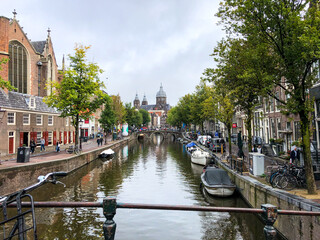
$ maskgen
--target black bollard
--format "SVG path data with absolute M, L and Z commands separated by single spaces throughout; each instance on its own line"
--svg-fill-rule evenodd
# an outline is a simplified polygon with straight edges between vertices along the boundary
M 103 227 L 104 234 L 105 240 L 114 240 L 116 228 L 116 224 L 113 219 L 113 218 L 116 213 L 116 206 L 117 208 L 116 198 L 114 197 L 108 197 L 103 200 L 103 213 L 107 220 L 104 222 Z
M 268 240 L 274 240 L 276 236 L 277 233 L 276 230 L 273 225 L 274 223 L 277 219 L 277 207 L 273 205 L 269 204 L 262 204 L 261 207 L 264 211 L 264 213 L 262 213 L 262 216 L 266 223 L 266 225 L 264 228 L 265 239 Z

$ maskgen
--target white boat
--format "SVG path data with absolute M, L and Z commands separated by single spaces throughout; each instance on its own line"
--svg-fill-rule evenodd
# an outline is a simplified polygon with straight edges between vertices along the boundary
M 114 153 L 115 152 L 111 149 L 108 149 L 103 151 L 99 154 L 100 159 L 101 158 L 109 158 L 113 157 Z
M 222 197 L 227 197 L 233 195 L 234 192 L 236 188 L 236 185 L 232 183 L 226 171 L 225 170 L 213 167 L 208 167 L 205 171 L 201 176 L 201 180 L 204 188 L 210 195 Z
M 198 149 L 192 152 L 191 157 L 191 162 L 197 164 L 202 165 L 206 165 L 209 157 L 210 157 L 209 153 L 205 152 L 198 148 Z

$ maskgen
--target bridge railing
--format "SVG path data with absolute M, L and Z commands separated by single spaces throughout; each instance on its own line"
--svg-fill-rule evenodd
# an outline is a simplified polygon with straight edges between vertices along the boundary
M 275 239 L 277 232 L 273 225 L 277 219 L 278 214 L 279 215 L 320 216 L 320 212 L 284 210 L 279 210 L 276 206 L 269 204 L 265 204 L 261 205 L 261 209 L 247 208 L 216 207 L 212 207 L 191 205 L 171 205 L 151 204 L 121 203 L 117 202 L 115 197 L 107 197 L 101 202 L 34 202 L 34 207 L 43 208 L 92 208 L 90 207 L 99 208 L 99 207 L 103 208 L 103 213 L 106 218 L 106 220 L 103 225 L 104 238 L 107 240 L 113 240 L 116 232 L 116 224 L 113 219 L 116 213 L 116 208 L 141 209 L 163 210 L 184 211 L 216 212 L 250 213 L 261 214 L 261 215 L 265 222 L 264 232 L 266 240 L 270 240 Z M 31 202 L 26 202 L 21 205 L 23 207 L 31 207 Z M 10 207 L 16 207 L 16 203 L 12 203 L 7 206 Z

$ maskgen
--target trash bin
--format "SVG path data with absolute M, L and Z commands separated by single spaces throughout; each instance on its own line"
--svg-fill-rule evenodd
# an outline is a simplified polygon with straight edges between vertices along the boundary
M 20 163 L 29 162 L 30 158 L 30 148 L 28 147 L 19 147 L 18 149 L 17 158 L 17 162 Z
M 117 138 L 117 133 L 113 133 L 113 140 L 116 140 Z
M 264 154 L 256 153 L 249 153 L 249 172 L 255 176 L 260 176 L 264 174 Z

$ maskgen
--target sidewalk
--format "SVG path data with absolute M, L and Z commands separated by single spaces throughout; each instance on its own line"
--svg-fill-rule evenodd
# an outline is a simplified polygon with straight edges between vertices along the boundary
M 17 163 L 16 158 L 16 157 L 12 159 L 8 160 L 2 160 L 0 165 L 0 169 L 4 169 L 13 167 L 18 166 L 25 166 L 30 165 L 35 163 L 44 162 L 55 160 L 63 159 L 72 156 L 64 150 L 68 147 L 66 146 L 62 146 L 62 148 L 60 152 L 52 151 L 45 151 L 43 152 L 30 155 L 30 161 L 25 163 Z M 86 142 L 82 142 L 82 152 L 87 152 L 92 150 L 101 148 L 101 149 L 105 148 L 112 143 L 117 142 L 115 141 L 111 141 L 111 137 L 110 136 L 107 140 L 107 144 L 98 147 L 97 144 L 96 139 L 91 139 Z
M 288 192 L 295 195 L 311 200 L 317 203 L 320 203 L 320 180 L 316 181 L 317 190 L 318 194 L 314 195 L 308 195 L 306 189 L 294 189 Z M 267 172 L 267 167 L 273 165 L 282 164 L 280 163 L 285 163 L 286 161 L 280 158 L 267 156 L 265 155 L 264 160 L 265 158 L 265 172 Z M 237 145 L 232 144 L 232 155 L 237 155 L 238 149 Z M 250 176 L 263 183 L 268 185 L 270 184 L 266 183 L 264 177 L 263 179 L 261 178 L 250 175 Z M 244 148 L 243 147 L 243 151 L 246 157 L 248 158 L 249 154 L 248 149 Z M 228 144 L 226 144 L 226 155 L 229 155 L 229 151 Z M 220 153 L 215 153 L 217 157 L 221 159 L 222 154 Z M 247 169 L 249 168 L 249 163 L 247 162 L 249 161 L 245 162 Z M 248 173 L 243 173 L 248 175 L 250 174 Z M 229 163 L 226 164 L 229 165 Z

